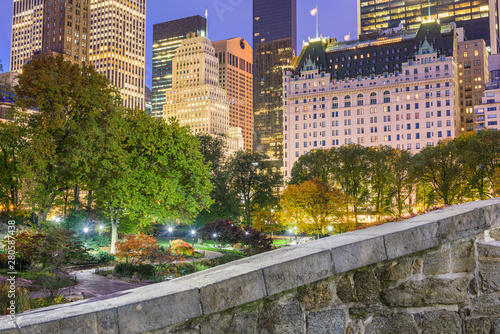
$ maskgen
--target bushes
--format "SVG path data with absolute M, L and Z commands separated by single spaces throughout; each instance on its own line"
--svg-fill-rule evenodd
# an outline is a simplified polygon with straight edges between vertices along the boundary
M 90 261 L 96 261 L 100 264 L 106 264 L 115 261 L 115 257 L 105 251 L 99 251 L 98 253 L 89 255 L 90 259 Z
M 115 276 L 122 277 L 127 276 L 131 276 L 134 270 L 134 265 L 131 263 L 119 263 L 114 267 L 114 271 L 113 272 Z
M 142 264 L 122 263 L 118 263 L 114 269 L 113 274 L 118 277 L 126 277 L 137 276 L 143 279 L 150 279 L 154 278 L 156 269 L 154 265 L 150 264 Z
M 192 246 L 188 243 L 180 239 L 172 241 L 171 245 L 171 249 L 174 254 L 178 254 L 190 256 L 194 256 L 195 255 L 195 251 L 193 246 Z
M 27 289 L 17 286 L 15 288 L 15 313 L 23 312 L 30 309 L 32 302 L 29 297 L 29 293 Z M 0 303 L 1 315 L 6 315 L 11 314 L 8 308 L 12 299 L 9 296 L 10 288 L 11 286 L 9 282 L 0 283 Z

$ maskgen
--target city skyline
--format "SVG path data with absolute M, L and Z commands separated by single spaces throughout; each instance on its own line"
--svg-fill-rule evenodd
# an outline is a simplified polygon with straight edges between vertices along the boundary
M 157 0 L 149 0 L 147 4 L 146 39 L 146 85 L 151 89 L 152 75 L 152 53 L 153 25 L 159 23 L 195 15 L 204 15 L 205 9 L 208 5 L 209 23 L 209 38 L 214 41 L 238 37 L 244 38 L 253 48 L 252 27 L 252 1 L 238 1 L 214 0 L 201 2 L 196 0 L 186 0 L 179 4 L 171 4 L 166 12 L 167 5 Z M 356 2 L 346 2 L 339 4 L 335 4 L 327 0 L 317 0 L 314 4 L 301 0 L 297 0 L 297 24 L 298 28 L 297 39 L 297 53 L 302 47 L 302 41 L 315 36 L 315 18 L 310 15 L 310 11 L 317 3 L 319 8 L 319 18 L 320 34 L 340 39 L 350 32 L 352 38 L 355 39 L 357 35 L 356 8 Z M 2 62 L 4 72 L 9 71 L 12 16 L 12 1 L 8 0 L 4 5 L 5 10 L 0 13 L 0 58 Z

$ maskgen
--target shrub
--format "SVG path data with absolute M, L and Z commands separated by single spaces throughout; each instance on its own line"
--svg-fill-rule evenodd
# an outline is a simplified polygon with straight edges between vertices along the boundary
M 193 246 L 192 246 L 188 243 L 184 241 L 179 239 L 180 240 L 173 240 L 171 248 L 173 253 L 176 254 L 186 255 L 190 256 L 194 256 L 195 255 L 195 251 Z
M 135 235 L 129 235 L 127 240 L 120 242 L 116 243 L 116 247 L 117 251 L 116 256 L 121 258 L 125 258 L 128 264 L 130 258 L 132 260 L 132 264 L 139 263 L 146 259 L 150 257 L 150 255 L 158 250 L 159 246 L 156 240 L 150 236 L 142 234 Z
M 99 251 L 97 255 L 98 257 L 98 262 L 101 263 L 109 263 L 115 261 L 115 257 L 109 253 L 105 251 Z
M 134 273 L 141 278 L 146 279 L 150 279 L 154 277 L 155 275 L 155 266 L 150 264 L 139 264 L 134 267 L 133 272 Z
M 23 312 L 31 308 L 31 300 L 29 297 L 29 293 L 27 289 L 17 286 L 15 288 L 15 313 Z M 10 288 L 11 286 L 9 282 L 0 283 L 0 303 L 1 315 L 7 315 L 11 312 L 7 309 L 10 305 L 11 298 L 9 298 Z
M 118 277 L 131 276 L 134 270 L 134 265 L 130 263 L 118 263 L 114 268 L 113 274 Z

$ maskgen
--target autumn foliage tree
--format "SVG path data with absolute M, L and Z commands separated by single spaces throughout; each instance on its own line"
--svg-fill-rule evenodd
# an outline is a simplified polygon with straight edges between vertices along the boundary
M 280 202 L 281 208 L 281 217 L 285 222 L 290 221 L 295 221 L 300 232 L 319 235 L 325 234 L 329 225 L 336 223 L 346 223 L 346 207 L 348 200 L 347 196 L 340 190 L 324 184 L 318 178 L 295 185 L 289 185 L 284 192 Z

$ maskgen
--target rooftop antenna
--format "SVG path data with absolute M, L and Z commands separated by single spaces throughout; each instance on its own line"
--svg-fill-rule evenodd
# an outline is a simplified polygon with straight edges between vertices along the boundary
M 208 5 L 206 5 L 205 16 L 207 22 L 206 23 L 206 36 L 208 39 L 208 30 L 209 26 L 208 21 Z
M 431 19 L 431 15 L 430 4 L 430 0 L 428 0 L 428 16 L 429 22 Z

